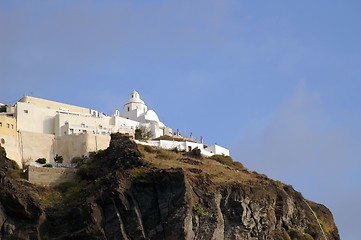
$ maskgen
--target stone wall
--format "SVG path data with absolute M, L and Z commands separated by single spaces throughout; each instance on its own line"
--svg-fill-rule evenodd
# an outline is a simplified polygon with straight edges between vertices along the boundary
M 55 143 L 55 149 L 57 154 L 63 156 L 64 163 L 70 163 L 73 157 L 78 157 L 84 155 L 88 155 L 89 152 L 94 152 L 108 148 L 110 141 L 110 135 L 85 134 L 81 134 L 79 135 L 69 135 L 65 136 L 57 137 Z
M 23 131 L 15 132 L 15 136 L 10 134 L 6 135 L 0 132 L 0 142 L 2 138 L 4 143 L 0 143 L 5 148 L 7 155 L 7 157 L 17 162 L 21 168 L 24 163 L 36 161 L 39 158 L 46 158 L 47 163 L 54 164 L 54 158 L 56 154 L 63 156 L 64 163 L 71 163 L 72 158 L 87 155 L 91 152 L 94 152 L 108 148 L 110 141 L 110 136 L 108 135 L 89 134 L 71 135 L 57 137 L 51 134 L 44 134 Z
M 21 131 L 19 134 L 19 146 L 20 154 L 22 158 L 21 161 L 25 163 L 35 161 L 39 158 L 46 158 L 47 162 L 52 164 L 55 162 L 53 161 L 56 151 L 54 148 L 54 144 L 55 136 L 51 134 L 45 134 L 29 132 Z
M 29 166 L 26 172 L 26 176 L 28 181 L 34 184 L 37 184 L 45 186 L 53 186 L 57 185 L 61 183 L 75 180 L 76 174 L 76 169 L 68 168 L 49 168 L 39 167 Z

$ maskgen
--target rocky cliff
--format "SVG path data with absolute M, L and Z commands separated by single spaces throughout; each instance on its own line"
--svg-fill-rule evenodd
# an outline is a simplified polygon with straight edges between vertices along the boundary
M 331 213 L 325 206 L 306 200 L 290 186 L 270 179 L 265 176 L 249 171 L 242 166 L 222 157 L 210 159 L 203 159 L 195 152 L 189 154 L 139 146 L 125 136 L 114 134 L 108 149 L 95 155 L 79 168 L 77 181 L 50 188 L 33 185 L 17 177 L 16 165 L 6 158 L 4 150 L 0 146 L 0 239 L 150 239 L 317 239 L 340 239 Z

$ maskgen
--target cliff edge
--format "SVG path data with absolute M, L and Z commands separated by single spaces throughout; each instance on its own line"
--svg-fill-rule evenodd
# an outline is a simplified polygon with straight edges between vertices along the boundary
M 0 146 L 0 240 L 13 239 L 174 239 L 269 239 L 279 240 L 284 239 L 321 239 L 336 240 L 340 239 L 331 212 L 324 206 L 305 199 L 290 186 L 270 179 L 264 175 L 249 171 L 240 164 L 220 155 L 212 158 L 204 158 L 196 151 L 185 153 L 137 145 L 127 137 L 113 133 L 109 148 L 89 158 L 79 167 L 77 181 L 65 183 L 53 188 L 36 186 L 18 177 L 19 171 L 11 160 L 7 159 L 4 149 Z

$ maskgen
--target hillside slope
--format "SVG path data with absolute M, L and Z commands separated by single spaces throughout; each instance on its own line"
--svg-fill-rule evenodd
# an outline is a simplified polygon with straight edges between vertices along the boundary
M 79 169 L 79 179 L 75 182 L 64 184 L 55 188 L 46 188 L 33 185 L 21 179 L 14 179 L 15 166 L 5 156 L 4 150 L 0 147 L 0 239 L 162 239 L 324 239 L 320 224 L 329 240 L 340 239 L 331 213 L 325 206 L 306 200 L 290 186 L 270 179 L 263 175 L 247 171 L 240 163 L 234 163 L 228 158 L 201 159 L 197 151 L 187 154 L 137 145 L 128 138 L 118 134 L 113 134 L 109 149 L 97 154 Z

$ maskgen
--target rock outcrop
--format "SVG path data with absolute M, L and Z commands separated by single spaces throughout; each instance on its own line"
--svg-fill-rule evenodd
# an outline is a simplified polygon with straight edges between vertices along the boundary
M 83 188 L 75 194 L 70 194 L 56 204 L 45 204 L 42 192 L 54 190 L 35 186 L 23 180 L 10 178 L 6 172 L 15 168 L 0 149 L 0 240 L 13 239 L 174 239 L 306 239 L 321 239 L 338 240 L 339 236 L 330 211 L 324 206 L 306 200 L 290 186 L 269 179 L 265 176 L 246 171 L 238 173 L 252 176 L 251 180 L 220 184 L 213 182 L 212 177 L 202 172 L 202 166 L 198 167 L 198 171 L 176 168 L 163 169 L 146 160 L 134 142 L 125 136 L 114 134 L 109 149 L 95 155 L 89 162 L 79 169 L 79 185 Z

